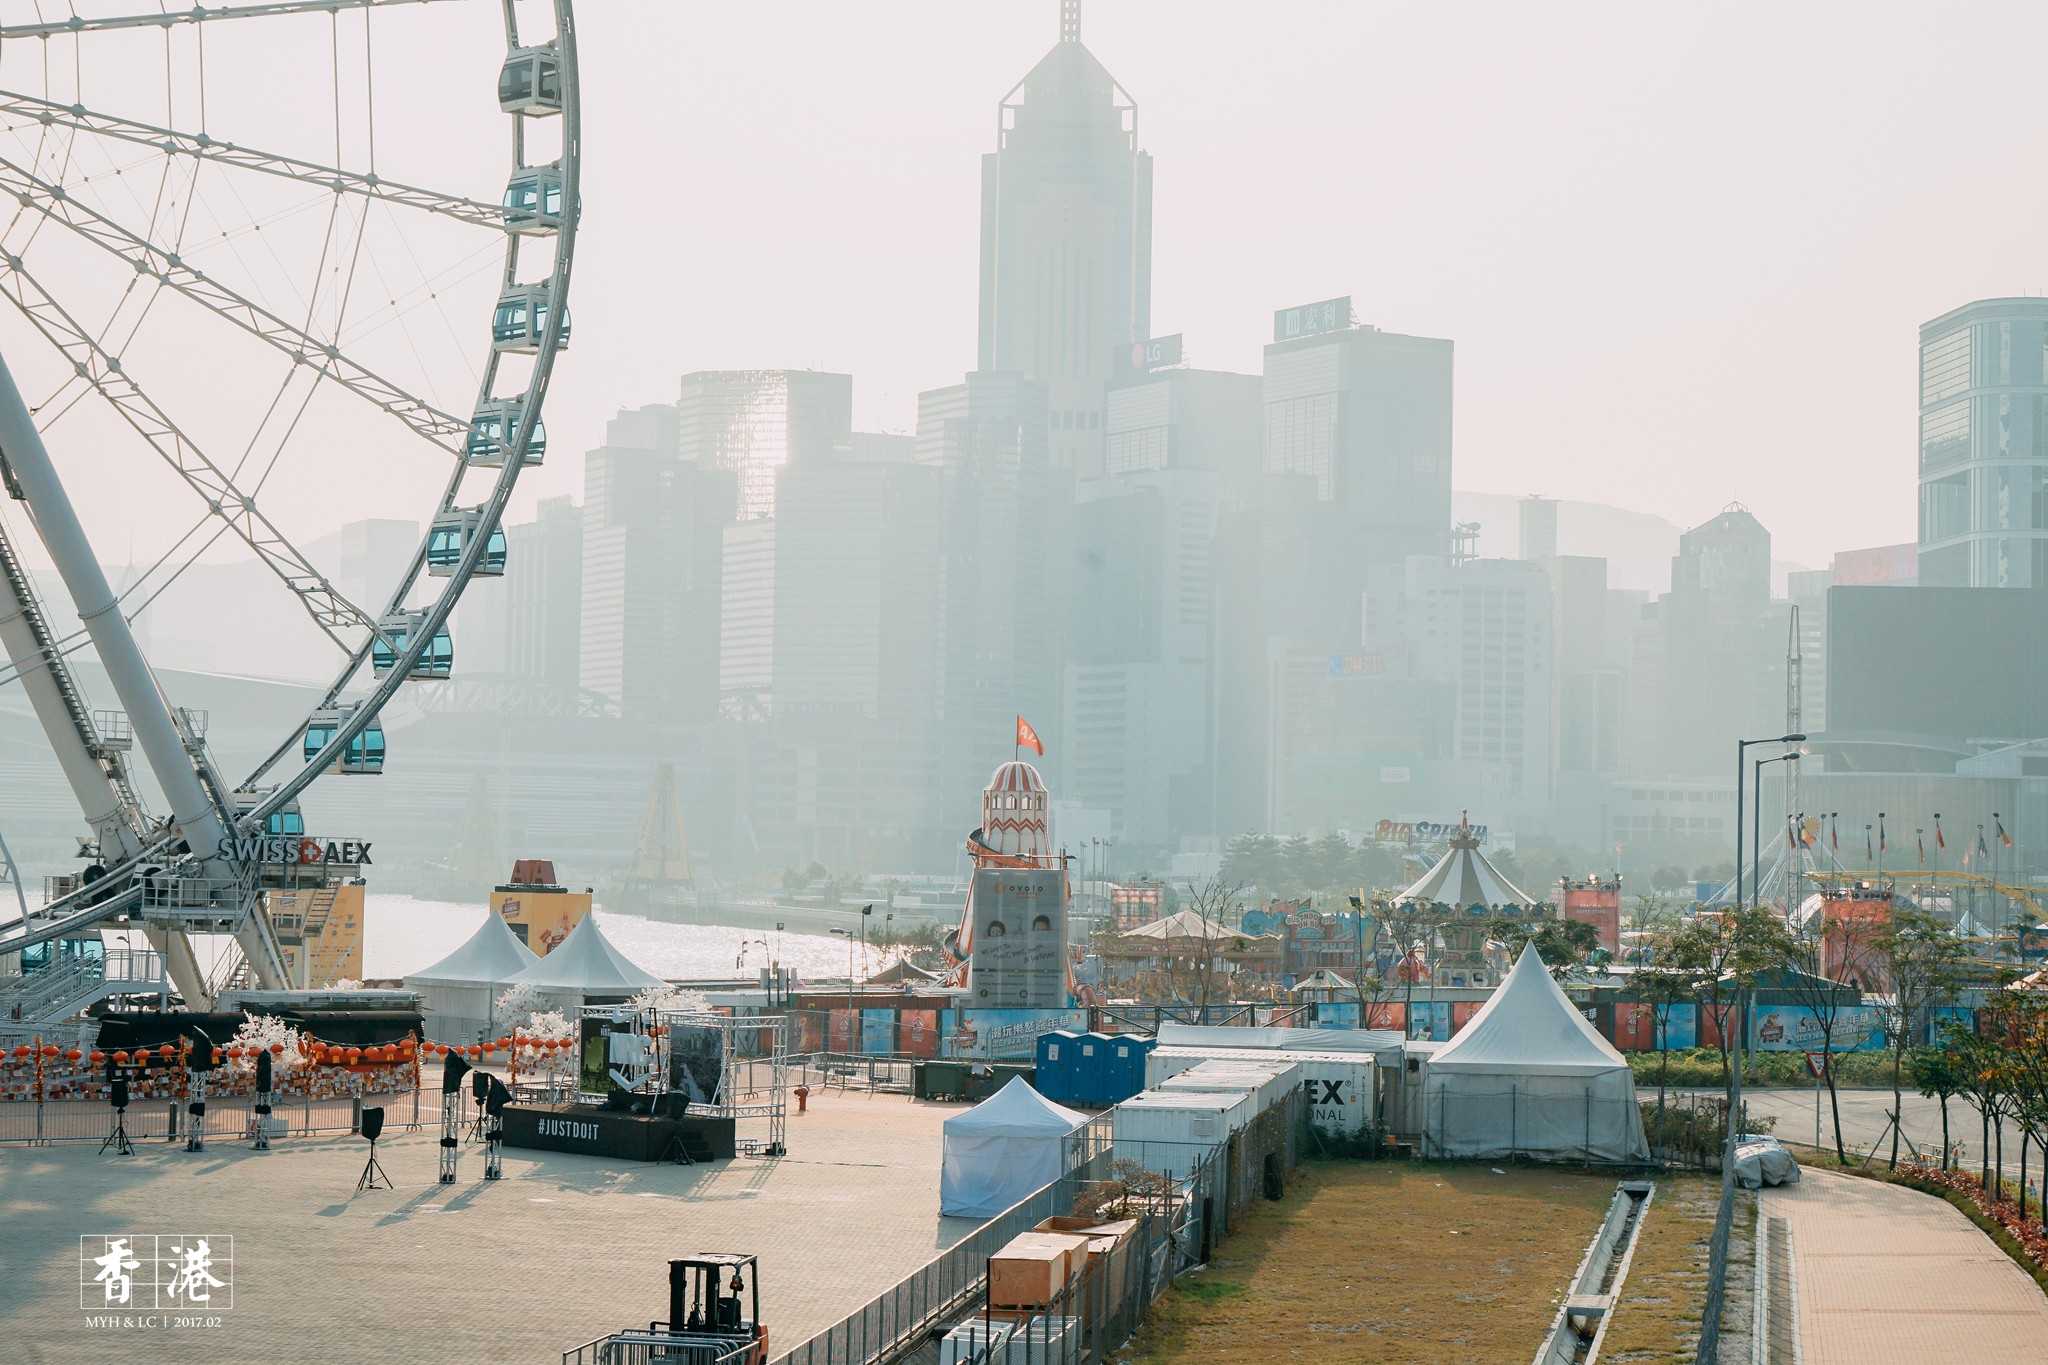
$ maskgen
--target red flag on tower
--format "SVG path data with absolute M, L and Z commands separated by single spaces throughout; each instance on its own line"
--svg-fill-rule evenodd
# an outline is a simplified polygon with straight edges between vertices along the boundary
M 2004 847 L 2010 848 L 2014 845 L 2010 836 L 2004 829 L 2001 816 L 1994 812 L 1994 821 L 1996 836 Z
M 1946 846 L 1940 823 L 1940 816 L 1937 812 L 1934 817 L 1934 825 L 1937 841 L 1937 850 L 1945 850 Z
M 1020 715 L 1016 719 L 1016 729 L 1015 746 L 1019 749 L 1026 747 L 1032 748 L 1037 755 L 1042 757 L 1045 751 L 1042 742 L 1031 725 Z

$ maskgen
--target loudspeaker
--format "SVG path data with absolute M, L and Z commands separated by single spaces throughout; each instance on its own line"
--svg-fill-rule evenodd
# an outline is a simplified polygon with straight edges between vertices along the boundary
M 490 1088 L 493 1078 L 490 1074 L 479 1070 L 471 1074 L 472 1096 L 476 1103 L 481 1106 L 485 1103 L 490 1093 Z
M 632 1092 L 614 1087 L 608 1094 L 601 1107 L 610 1112 L 630 1112 L 634 1102 L 634 1097 Z
M 115 1076 L 111 1082 L 111 1090 L 110 1101 L 113 1108 L 120 1110 L 128 1107 L 130 1099 L 129 1083 L 125 1077 Z
M 267 1092 L 273 1089 L 273 1062 L 271 1053 L 266 1049 L 258 1052 L 255 1067 L 255 1089 L 259 1092 Z
M 493 1117 L 501 1116 L 505 1107 L 512 1099 L 511 1091 L 498 1079 L 494 1076 L 489 1078 L 488 1094 L 484 1104 L 487 1114 Z
M 377 1141 L 380 1136 L 384 1125 L 385 1111 L 382 1106 L 366 1107 L 362 1110 L 360 1136 L 371 1142 Z
M 686 1116 L 690 1102 L 688 1094 L 678 1091 L 670 1091 L 664 1098 L 664 1117 L 673 1120 L 681 1120 Z
M 469 1063 L 456 1052 L 450 1051 L 446 1056 L 442 1084 L 443 1094 L 456 1094 L 461 1090 L 463 1076 L 471 1070 Z
M 202 1028 L 193 1027 L 188 1030 L 191 1043 L 191 1047 L 185 1062 L 189 1072 L 207 1072 L 213 1070 L 216 1066 L 213 1056 L 213 1045 L 210 1038 Z

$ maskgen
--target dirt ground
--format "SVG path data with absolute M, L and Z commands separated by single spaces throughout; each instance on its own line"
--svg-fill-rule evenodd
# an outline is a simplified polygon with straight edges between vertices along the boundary
M 1175 1283 L 1125 1357 L 1135 1365 L 1254 1365 L 1296 1359 L 1324 1362 L 1463 1362 L 1467 1365 L 1527 1365 L 1615 1191 L 1617 1177 L 1611 1173 L 1485 1163 L 1323 1162 L 1300 1167 L 1283 1202 L 1259 1206 L 1216 1251 L 1211 1266 Z

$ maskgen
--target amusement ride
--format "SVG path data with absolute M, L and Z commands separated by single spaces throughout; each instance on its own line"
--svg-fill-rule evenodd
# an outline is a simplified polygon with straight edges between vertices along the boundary
M 202 1011 L 227 987 L 299 988 L 319 906 L 276 916 L 265 893 L 353 876 L 356 845 L 308 841 L 299 798 L 317 778 L 375 776 L 386 761 L 379 713 L 408 681 L 449 679 L 455 663 L 449 616 L 471 579 L 505 574 L 503 516 L 521 472 L 544 457 L 543 399 L 570 332 L 568 297 L 580 202 L 578 65 L 571 0 L 284 0 L 177 9 L 145 0 L 0 0 L 0 293 L 13 308 L 0 308 L 0 680 L 22 687 L 86 822 L 81 871 L 49 879 L 45 901 L 0 928 L 0 950 L 43 969 L 0 979 L 0 1022 L 14 1031 L 70 1017 L 92 1000 L 134 988 L 173 990 Z M 157 594 L 223 536 L 239 537 L 332 644 L 338 661 L 316 704 L 250 772 L 231 782 L 208 751 L 205 714 L 168 702 L 130 624 Z M 423 490 L 442 482 L 425 534 L 388 597 L 353 602 L 297 546 L 321 526 L 318 483 L 370 478 L 388 467 Z M 112 481 L 164 491 L 158 516 L 187 530 L 149 572 L 117 596 L 73 502 Z M 83 627 L 67 634 L 36 589 L 22 550 L 36 541 Z M 487 147 L 492 77 L 510 168 L 467 155 L 467 119 Z M 83 949 L 109 928 L 137 931 L 150 945 L 122 967 Z M 93 710 L 71 660 L 89 645 L 119 709 Z M 135 782 L 138 750 L 168 809 L 152 812 Z M 208 968 L 194 950 L 195 934 L 234 944 Z

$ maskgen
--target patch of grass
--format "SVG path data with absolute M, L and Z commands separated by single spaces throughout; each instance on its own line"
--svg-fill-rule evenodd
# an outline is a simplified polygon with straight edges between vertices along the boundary
M 1258 1205 L 1213 1251 L 1211 1266 L 1175 1282 L 1127 1353 L 1135 1365 L 1267 1365 L 1275 1361 L 1459 1362 L 1463 1365 L 1527 1365 L 1615 1191 L 1616 1175 L 1579 1169 L 1489 1164 L 1331 1161 L 1305 1164 L 1292 1179 L 1284 1202 Z
M 1628 1274 L 1601 1345 L 1602 1362 L 1669 1362 L 1673 1365 L 1692 1362 L 1698 1341 L 1708 1276 L 1709 1251 L 1720 1195 L 1719 1176 L 1672 1172 L 1657 1176 L 1655 1194 L 1638 1230 Z M 1754 1216 L 1754 1194 L 1738 1193 L 1737 1228 Z

